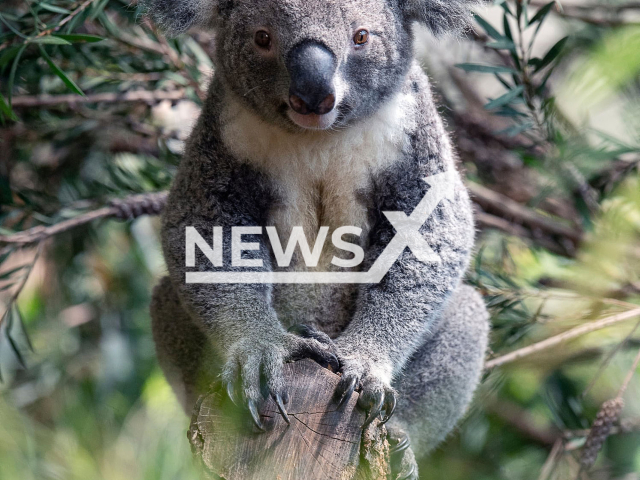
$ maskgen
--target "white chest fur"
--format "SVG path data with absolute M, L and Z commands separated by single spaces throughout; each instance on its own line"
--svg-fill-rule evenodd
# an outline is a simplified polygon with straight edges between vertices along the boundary
M 363 228 L 363 239 L 368 228 L 366 206 L 357 199 L 358 192 L 366 191 L 375 173 L 397 161 L 408 142 L 407 132 L 411 131 L 415 117 L 415 99 L 409 95 L 397 94 L 373 116 L 351 127 L 338 130 L 292 133 L 265 122 L 237 102 L 230 102 L 222 116 L 222 134 L 224 143 L 238 159 L 250 163 L 273 179 L 283 200 L 270 211 L 270 225 L 275 225 L 281 237 L 287 238 L 293 226 L 302 226 L 308 239 L 314 239 L 320 226 L 329 226 L 331 231 L 338 227 L 348 225 Z

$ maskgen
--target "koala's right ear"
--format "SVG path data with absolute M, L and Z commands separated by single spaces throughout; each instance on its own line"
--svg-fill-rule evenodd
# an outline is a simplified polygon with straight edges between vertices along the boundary
M 141 0 L 140 3 L 144 13 L 149 16 L 154 23 L 168 36 L 176 36 L 187 31 L 191 26 L 214 27 L 219 17 L 220 3 L 228 3 L 228 1 L 222 0 Z

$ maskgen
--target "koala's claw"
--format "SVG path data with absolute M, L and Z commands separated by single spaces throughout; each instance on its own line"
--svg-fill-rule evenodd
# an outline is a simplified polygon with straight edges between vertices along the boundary
M 390 419 L 394 412 L 396 404 L 396 393 L 391 387 L 378 387 L 373 389 L 365 384 L 358 403 L 361 408 L 368 412 L 363 428 L 368 426 L 375 419 L 379 417 L 384 410 L 385 416 L 381 419 L 382 423 L 386 423 Z
M 232 382 L 227 382 L 226 387 L 227 394 L 229 398 L 235 406 L 239 406 L 237 400 L 235 396 L 235 387 Z
M 348 401 L 355 389 L 359 391 L 358 407 L 367 412 L 367 416 L 364 423 L 363 428 L 369 425 L 384 412 L 384 417 L 380 420 L 385 424 L 392 416 L 396 407 L 396 392 L 385 379 L 375 373 L 375 369 L 371 362 L 361 357 L 350 357 L 346 354 L 342 357 L 342 377 L 336 388 L 333 399 L 340 406 Z
M 368 415 L 362 427 L 365 428 L 370 424 L 381 414 L 382 408 L 385 402 L 385 397 L 383 393 L 378 393 L 375 398 L 375 402 L 372 408 L 369 409 Z
M 389 450 L 389 455 L 394 456 L 406 450 L 410 447 L 410 444 L 409 437 L 405 435 L 396 445 L 392 446 Z
M 339 369 L 339 362 L 333 344 L 329 338 L 324 339 L 320 333 L 306 327 L 304 334 L 311 334 L 330 343 L 325 343 L 315 338 L 307 338 L 291 333 L 282 332 L 281 338 L 275 338 L 267 342 L 258 338 L 246 337 L 229 347 L 228 357 L 222 372 L 222 380 L 231 401 L 236 405 L 244 405 L 251 415 L 253 422 L 259 430 L 266 431 L 259 414 L 258 407 L 263 400 L 271 396 L 285 422 L 290 425 L 291 420 L 285 406 L 289 401 L 289 395 L 285 388 L 283 372 L 283 363 L 305 358 L 313 359 L 321 365 L 329 366 L 336 371 Z
M 338 407 L 339 407 L 348 402 L 352 395 L 357 385 L 358 378 L 354 376 L 347 376 L 343 376 L 338 385 L 334 394 L 334 401 L 338 402 Z
M 256 403 L 253 399 L 249 399 L 248 401 L 247 399 L 247 406 L 248 408 L 254 423 L 258 429 L 264 432 L 266 430 L 260 419 L 257 408 Z
M 407 472 L 404 472 L 400 474 L 401 475 L 397 477 L 397 480 L 412 480 L 417 477 L 413 476 L 416 472 L 416 468 L 415 464 L 412 464 L 409 468 Z
M 397 402 L 396 396 L 394 392 L 387 396 L 384 408 L 385 412 L 385 416 L 380 423 L 385 424 L 389 420 L 394 413 L 396 408 Z
M 286 423 L 290 425 L 290 419 L 286 410 L 283 403 L 283 397 L 279 394 L 274 394 L 276 395 L 272 395 L 277 406 L 282 416 Z

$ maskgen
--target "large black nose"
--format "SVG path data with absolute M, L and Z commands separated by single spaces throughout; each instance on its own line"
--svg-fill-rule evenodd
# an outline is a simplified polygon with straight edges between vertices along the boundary
M 292 49 L 287 58 L 287 67 L 290 77 L 289 103 L 294 111 L 304 115 L 313 113 L 321 115 L 329 112 L 335 107 L 335 92 L 333 86 L 333 79 L 336 68 L 336 57 L 329 49 L 320 43 L 312 42 L 303 42 Z

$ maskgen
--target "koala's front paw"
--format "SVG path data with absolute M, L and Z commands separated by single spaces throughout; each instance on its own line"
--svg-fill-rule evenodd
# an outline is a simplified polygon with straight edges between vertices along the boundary
M 396 406 L 396 393 L 385 376 L 373 362 L 362 357 L 344 356 L 340 358 L 342 363 L 342 377 L 335 392 L 334 399 L 341 405 L 347 402 L 355 390 L 360 390 L 358 406 L 369 413 L 363 426 L 367 426 L 384 411 L 382 423 L 386 423 L 393 414 Z
M 277 337 L 269 339 L 246 338 L 237 342 L 229 349 L 227 360 L 222 373 L 222 379 L 226 386 L 229 397 L 237 405 L 237 392 L 241 392 L 242 400 L 250 413 L 254 423 L 259 430 L 265 430 L 258 412 L 258 405 L 261 399 L 271 396 L 276 404 L 285 421 L 291 423 L 284 405 L 288 402 L 289 396 L 285 388 L 283 376 L 283 363 L 309 357 L 322 365 L 331 367 L 335 371 L 339 371 L 339 362 L 332 344 L 325 343 L 314 338 L 306 338 L 290 333 L 283 333 Z

